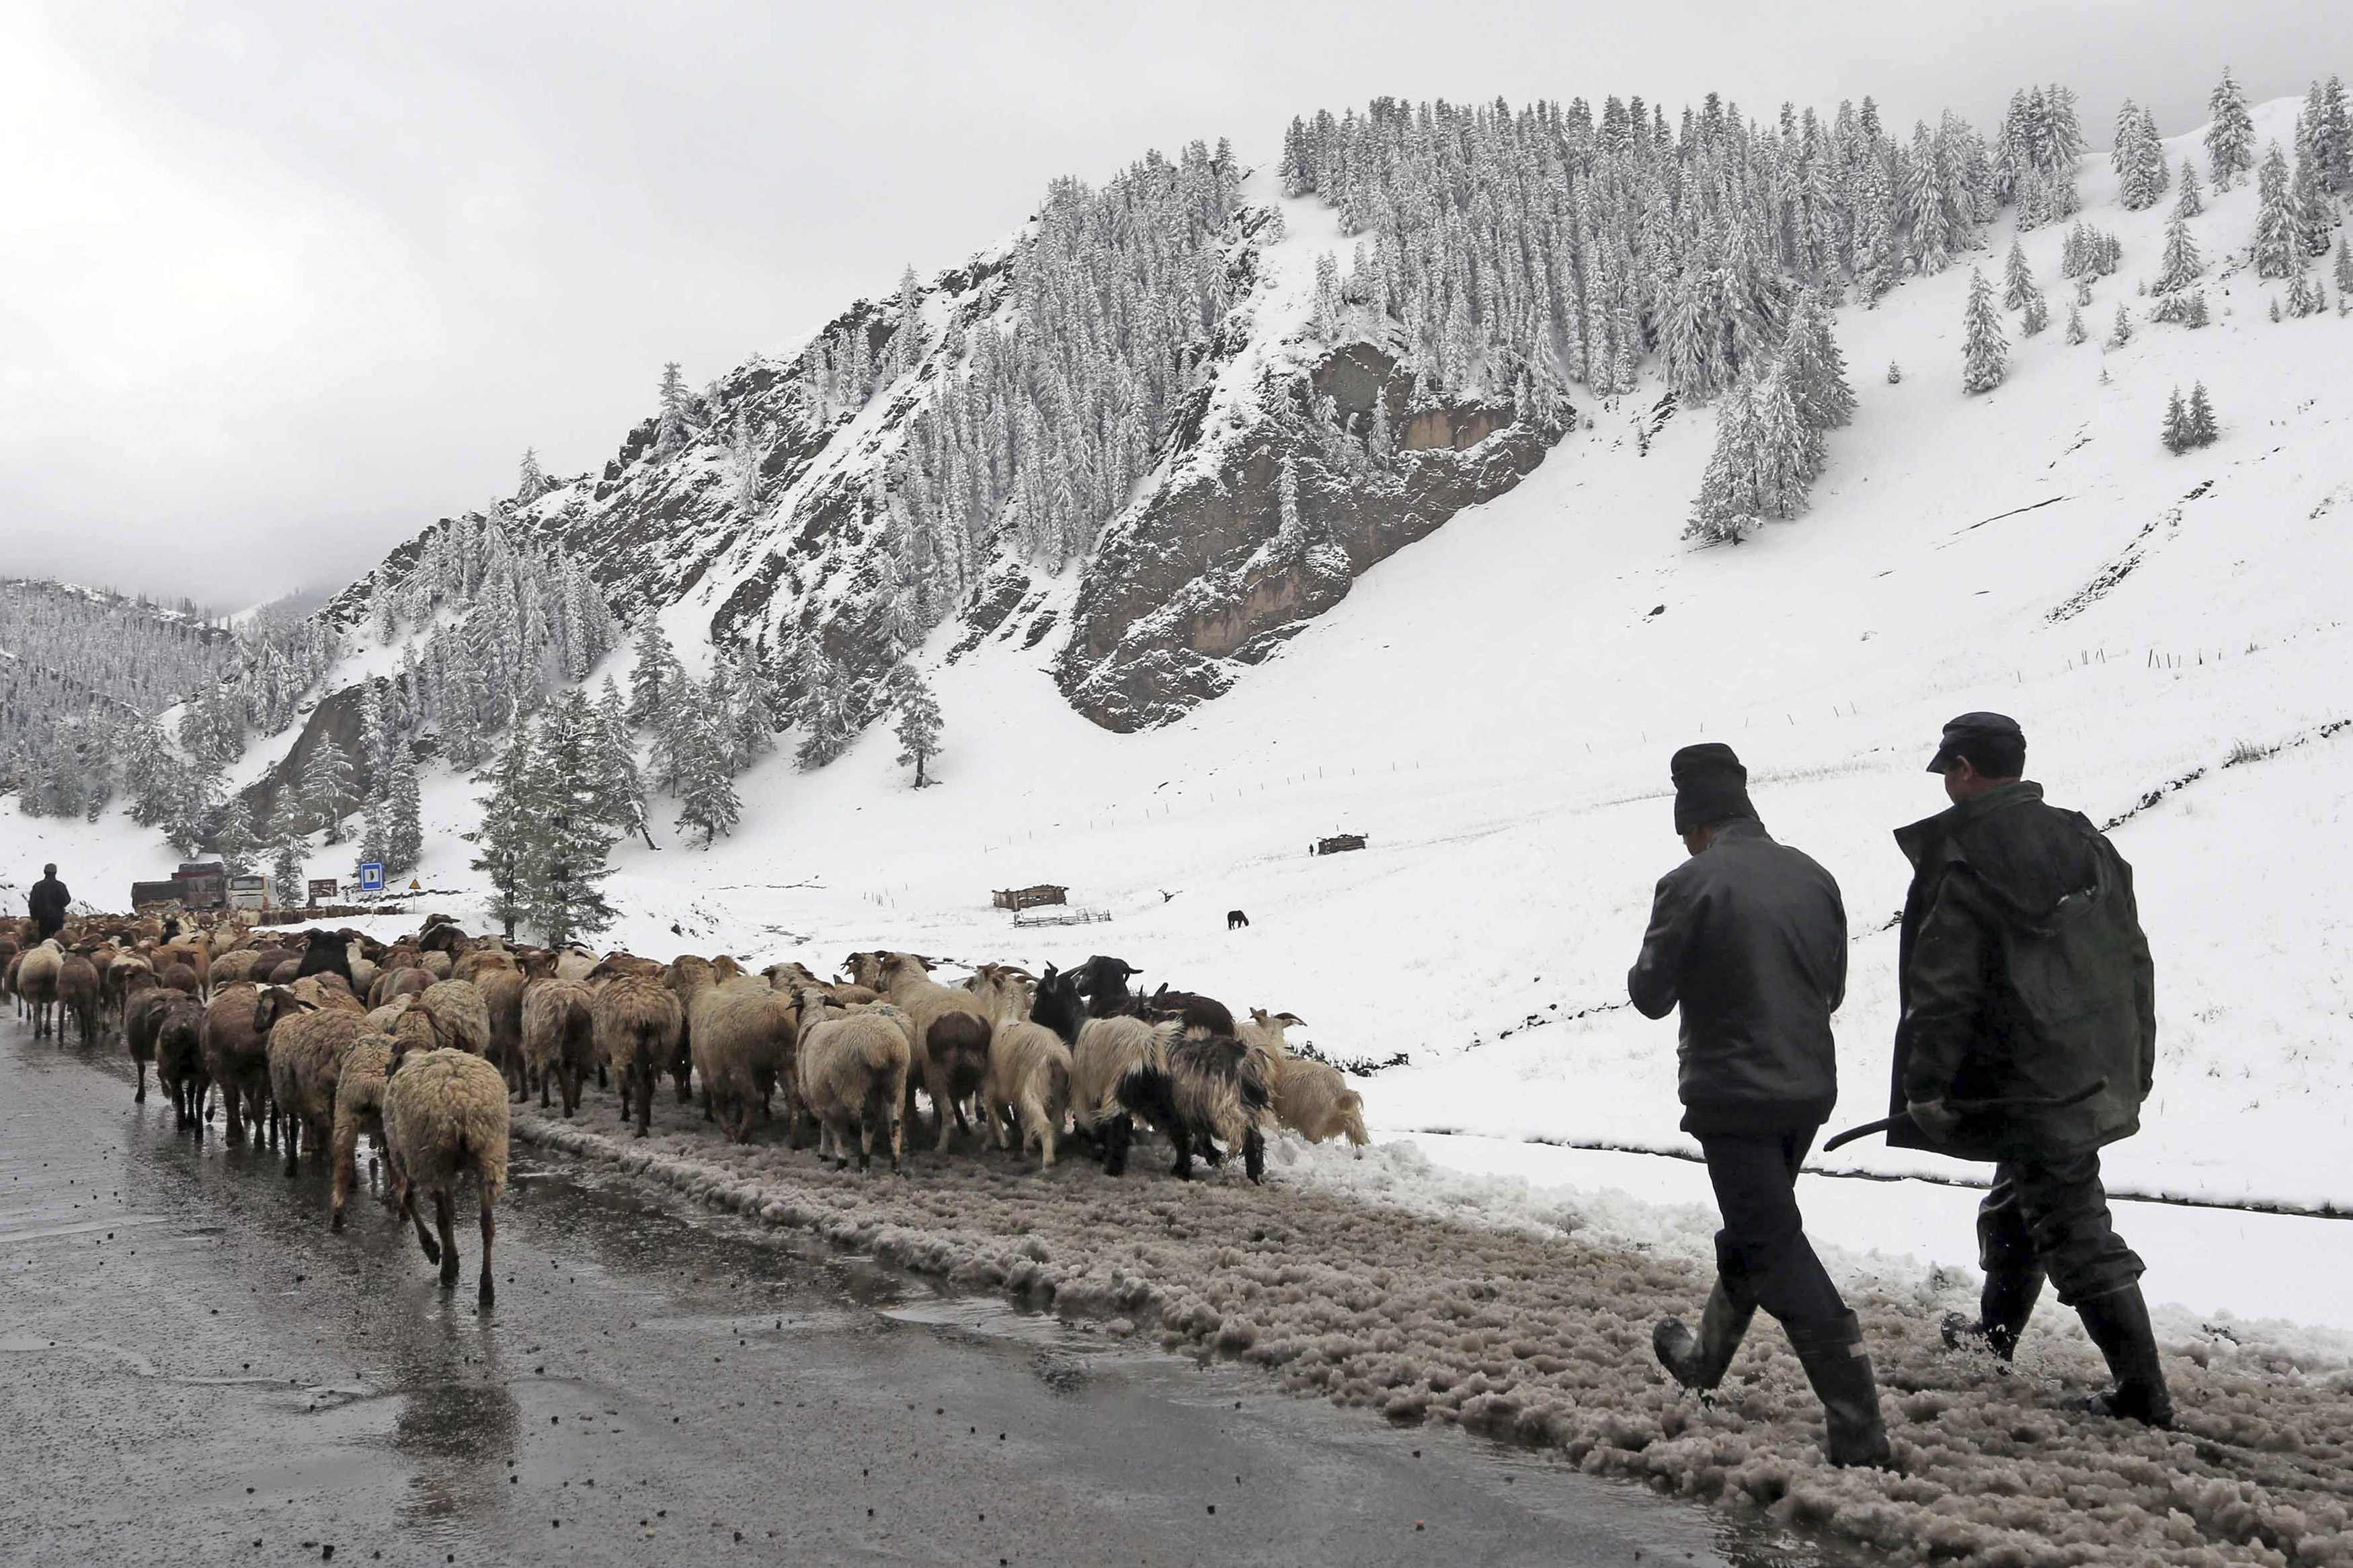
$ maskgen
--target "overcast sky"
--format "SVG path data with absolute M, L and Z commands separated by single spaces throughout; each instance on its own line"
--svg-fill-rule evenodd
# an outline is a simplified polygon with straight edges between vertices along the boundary
M 1016 226 L 1051 176 L 1103 177 L 1146 149 L 1228 135 L 1246 161 L 1271 155 L 1290 116 L 1387 93 L 1420 100 L 1644 96 L 1675 110 L 1713 88 L 1754 114 L 1873 93 L 1894 125 L 1951 107 L 1987 125 L 2018 84 L 2057 79 L 2077 88 L 2095 147 L 2124 94 L 2150 104 L 2168 136 L 2202 121 L 2204 97 L 2226 58 L 2253 100 L 2300 92 L 2315 72 L 2353 72 L 2353 7 L 2323 0 L 1970 2 L 1934 9 L 1848 0 L 1591 5 L 1205 0 L 1192 5 L 730 3 L 504 5 L 462 0 L 322 6 L 314 0 L 0 0 L 0 573 L 47 572 L 237 607 L 296 585 L 346 579 L 430 520 L 508 489 L 526 444 L 557 473 L 599 466 L 649 405 L 661 363 L 676 357 L 698 384 L 754 351 L 786 349 L 854 298 L 888 291 L 907 262 L 927 276 Z

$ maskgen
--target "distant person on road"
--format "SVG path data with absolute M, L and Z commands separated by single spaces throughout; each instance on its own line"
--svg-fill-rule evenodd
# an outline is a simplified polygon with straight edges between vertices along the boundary
M 57 879 L 57 866 L 52 863 L 43 868 L 43 879 L 34 885 L 28 896 L 28 911 L 37 928 L 36 941 L 45 941 L 58 934 L 66 923 L 70 896 L 65 885 Z
M 1681 1126 L 1699 1140 L 1725 1225 L 1716 1236 L 1717 1276 L 1695 1336 L 1679 1319 L 1663 1320 L 1653 1333 L 1656 1355 L 1683 1387 L 1706 1391 L 1720 1384 L 1760 1305 L 1780 1323 L 1825 1409 L 1828 1456 L 1834 1465 L 1893 1466 L 1862 1330 L 1805 1237 L 1793 1184 L 1837 1096 L 1831 1016 L 1843 999 L 1848 939 L 1841 893 L 1831 876 L 1804 853 L 1776 842 L 1758 819 L 1746 791 L 1746 769 L 1727 745 L 1710 743 L 1684 747 L 1671 758 L 1675 826 L 1690 858 L 1658 882 L 1649 928 L 1627 984 L 1634 1006 L 1654 1020 L 1680 1006 L 1679 1093 L 1686 1110 Z
M 2009 1360 L 2048 1277 L 2063 1304 L 2075 1309 L 2116 1379 L 2115 1387 L 2086 1403 L 2099 1413 L 2168 1426 L 2173 1413 L 2139 1282 L 2145 1265 L 2113 1230 L 2096 1151 L 2134 1132 L 2154 1074 L 2155 1019 L 2152 957 L 2137 919 L 2131 868 L 2085 816 L 2046 805 L 2041 784 L 2022 780 L 2027 743 L 2018 722 L 2001 714 L 1973 711 L 1947 723 L 1928 771 L 1941 775 L 1950 808 L 1894 834 L 1915 871 L 1901 921 L 1900 1016 L 1894 1047 L 1893 1109 L 1907 1118 L 1889 1133 L 1889 1143 L 1994 1163 L 1993 1184 L 1978 1217 L 1983 1281 L 1980 1320 L 1947 1319 L 1947 1343 L 1978 1346 Z

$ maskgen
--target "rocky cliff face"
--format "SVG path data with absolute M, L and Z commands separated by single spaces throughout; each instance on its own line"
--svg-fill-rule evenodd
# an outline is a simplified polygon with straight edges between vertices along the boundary
M 1375 324 L 1321 345 L 1278 310 L 1273 327 L 1245 306 L 1268 286 L 1261 263 L 1283 229 L 1264 204 L 1240 208 L 1219 255 L 1236 310 L 1199 349 L 1175 417 L 1151 437 L 1150 470 L 1082 561 L 1067 623 L 1045 608 L 1054 574 L 1018 549 L 1018 528 L 1003 518 L 973 544 L 959 594 L 910 609 L 906 542 L 888 497 L 907 479 L 912 423 L 945 386 L 972 373 L 973 331 L 1010 326 L 1019 243 L 943 275 L 915 295 L 915 341 L 902 353 L 894 340 L 910 318 L 906 297 L 849 310 L 796 357 L 750 359 L 692 398 L 685 420 L 649 417 L 632 429 L 602 470 L 564 481 L 509 509 L 509 524 L 580 556 L 624 617 L 659 612 L 672 631 L 768 660 L 789 708 L 813 649 L 839 670 L 851 712 L 873 717 L 883 677 L 936 624 L 954 621 L 953 660 L 995 637 L 1048 648 L 1065 697 L 1093 722 L 1124 731 L 1168 722 L 1228 689 L 1245 670 L 1345 595 L 1356 577 L 1468 508 L 1504 493 L 1544 459 L 1569 413 L 1543 426 L 1502 401 L 1444 395 L 1420 381 Z M 864 403 L 828 398 L 826 351 L 855 334 L 873 363 L 898 367 Z M 364 584 L 324 611 L 349 626 L 364 616 Z M 1271 331 L 1294 339 L 1274 356 L 1258 336 Z M 1295 500 L 1285 522 L 1285 474 Z
M 1509 405 L 1436 403 L 1385 349 L 1360 342 L 1328 354 L 1304 382 L 1259 399 L 1260 416 L 1196 462 L 1181 450 L 1169 479 L 1109 531 L 1083 575 L 1071 632 L 1058 668 L 1058 683 L 1076 709 L 1099 724 L 1124 731 L 1166 723 L 1227 689 L 1240 675 L 1346 595 L 1356 577 L 1462 510 L 1507 491 L 1539 463 L 1559 433 L 1515 422 Z M 1393 451 L 1377 452 L 1345 431 L 1371 428 L 1376 403 L 1386 405 L 1385 427 L 1403 434 Z M 1282 494 L 1288 467 L 1294 515 L 1286 536 Z M 1314 400 L 1333 400 L 1319 418 Z

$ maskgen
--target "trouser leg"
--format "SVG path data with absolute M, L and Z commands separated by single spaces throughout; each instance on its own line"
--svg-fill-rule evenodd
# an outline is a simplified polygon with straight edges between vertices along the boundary
M 2007 1163 L 1996 1165 L 1993 1184 L 1978 1209 L 1978 1226 L 1980 1265 L 1984 1274 L 1978 1321 L 1968 1324 L 1955 1315 L 1945 1321 L 1945 1342 L 1957 1347 L 1966 1340 L 1978 1342 L 2004 1360 L 2010 1359 L 2046 1281 L 2021 1196 L 2021 1168 Z
M 1811 1142 L 1810 1132 L 1765 1137 L 1701 1137 L 1724 1225 L 1716 1238 L 1719 1276 L 1734 1299 L 1763 1309 L 1793 1332 L 1845 1320 L 1849 1315 L 1844 1302 L 1805 1236 L 1794 1189 L 1795 1178 Z
M 2076 1308 L 2085 1300 L 2137 1284 L 2146 1265 L 2115 1232 L 2095 1152 L 2060 1161 L 2020 1163 L 2001 1168 L 2013 1173 L 2020 1211 L 2034 1260 L 2050 1278 L 2061 1303 Z

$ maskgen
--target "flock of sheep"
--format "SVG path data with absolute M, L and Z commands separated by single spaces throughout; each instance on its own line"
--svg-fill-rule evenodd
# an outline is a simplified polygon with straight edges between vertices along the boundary
M 1059 1141 L 1075 1135 L 1115 1174 L 1124 1173 L 1139 1121 L 1168 1138 L 1177 1177 L 1240 1152 L 1251 1180 L 1261 1179 L 1270 1129 L 1366 1143 L 1359 1100 L 1336 1069 L 1286 1047 L 1295 1015 L 1252 1010 L 1245 1022 L 1215 999 L 1163 986 L 1148 997 L 1128 988 L 1137 971 L 1110 956 L 1036 976 L 1010 964 L 982 964 L 959 986 L 933 980 L 931 962 L 907 952 L 853 952 L 846 978 L 824 979 L 795 962 L 750 972 L 734 958 L 683 955 L 666 964 L 628 953 L 521 948 L 432 916 L 415 936 L 386 946 L 353 931 L 282 935 L 228 920 L 86 918 L 47 942 L 0 926 L 0 982 L 41 1037 L 59 1037 L 69 1020 L 86 1047 L 119 1027 L 145 1101 L 149 1065 L 174 1100 L 177 1128 L 203 1130 L 216 1089 L 231 1143 L 269 1131 L 294 1176 L 304 1147 L 332 1164 L 332 1226 L 342 1228 L 362 1131 L 380 1149 L 392 1203 L 448 1287 L 458 1280 L 454 1196 L 463 1176 L 475 1177 L 482 1245 L 479 1300 L 492 1304 L 493 1206 L 507 1179 L 510 1100 L 530 1095 L 575 1115 L 589 1078 L 619 1091 L 621 1120 L 645 1137 L 658 1081 L 668 1073 L 683 1104 L 699 1086 L 705 1117 L 736 1142 L 780 1113 L 790 1147 L 814 1121 L 820 1156 L 869 1170 L 878 1142 L 899 1171 L 908 1126 L 927 1100 L 936 1152 L 959 1132 L 1054 1163 Z M 429 1196 L 437 1225 L 428 1232 L 417 1201 Z

